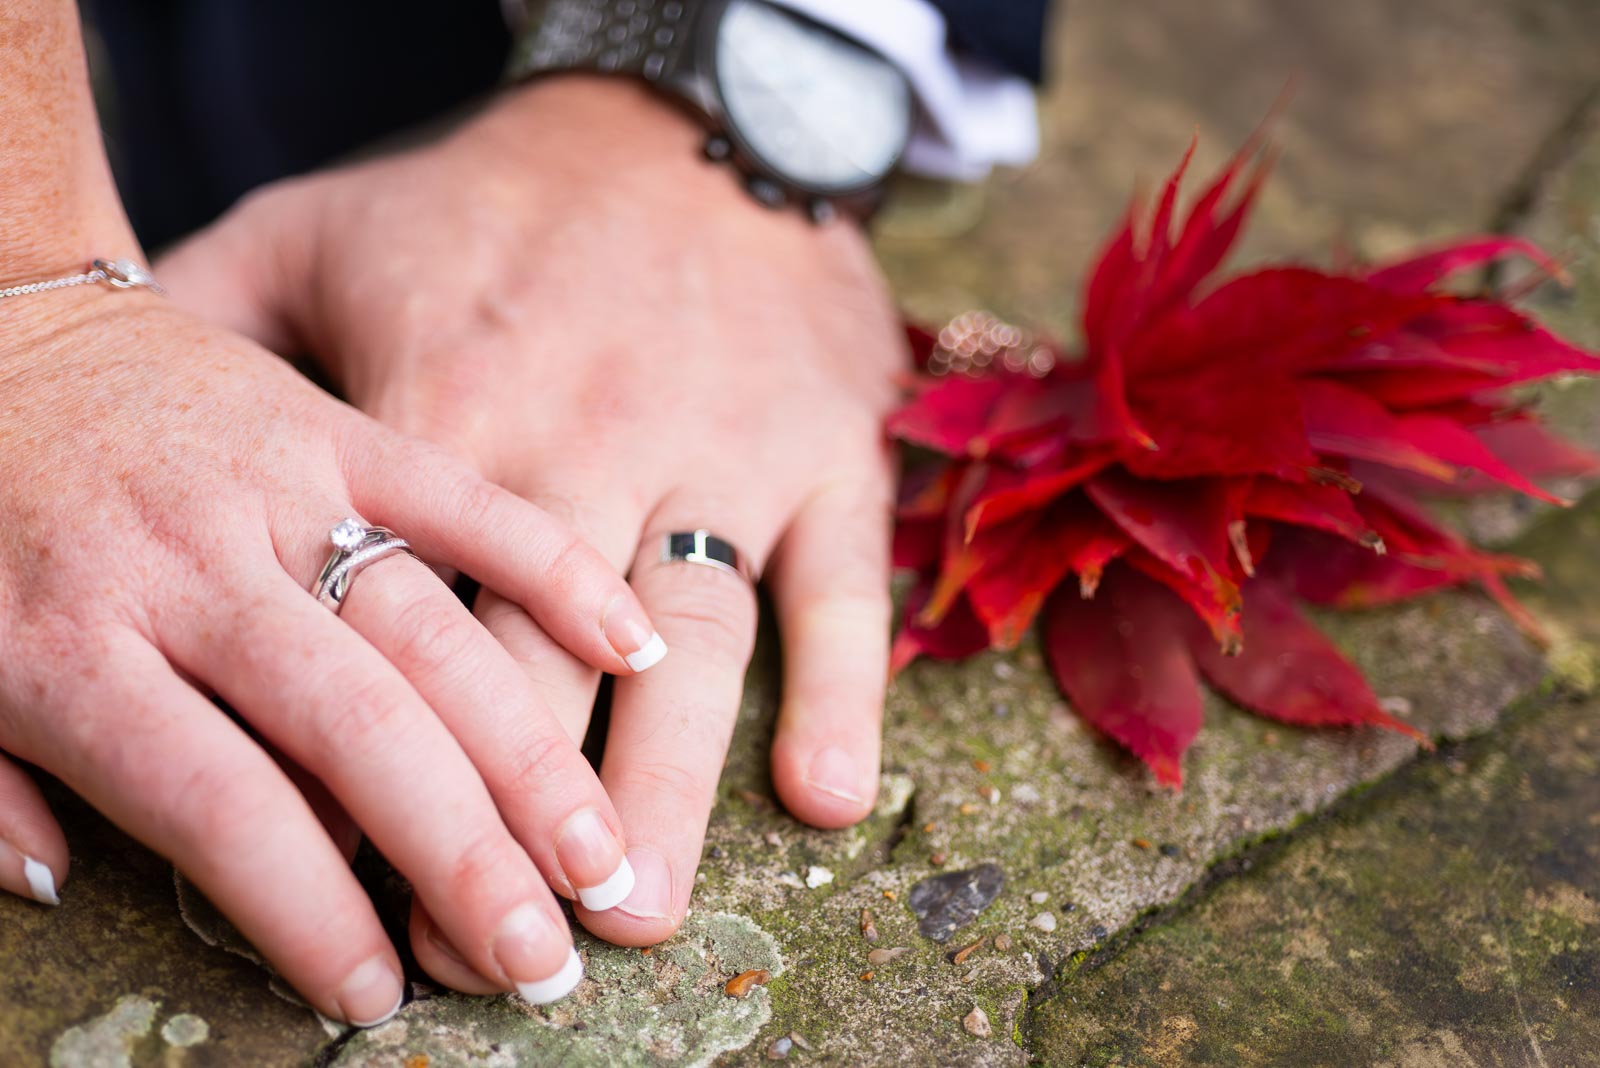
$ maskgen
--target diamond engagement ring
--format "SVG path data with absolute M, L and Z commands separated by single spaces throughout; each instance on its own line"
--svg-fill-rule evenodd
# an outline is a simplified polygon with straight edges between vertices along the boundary
M 329 539 L 334 548 L 310 591 L 319 602 L 338 614 L 357 574 L 379 560 L 399 552 L 411 554 L 409 544 L 387 528 L 365 525 L 359 519 L 347 518 L 332 528 Z

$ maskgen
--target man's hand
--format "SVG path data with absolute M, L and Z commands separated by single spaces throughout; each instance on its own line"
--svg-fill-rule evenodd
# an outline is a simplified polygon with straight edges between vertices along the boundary
M 875 802 L 889 625 L 888 548 L 893 469 L 881 428 L 905 356 L 897 317 L 862 234 L 847 222 L 816 228 L 795 212 L 770 212 L 750 201 L 727 170 L 702 161 L 698 129 L 670 106 L 625 83 L 571 76 L 516 90 L 442 142 L 404 154 L 280 185 L 256 195 L 161 265 L 174 297 L 285 352 L 314 352 L 358 406 L 392 426 L 442 443 L 485 475 L 566 519 L 616 566 L 625 570 L 674 653 L 656 671 L 618 682 L 601 777 L 622 818 L 639 887 L 618 910 L 580 914 L 588 928 L 618 943 L 651 944 L 674 932 L 684 916 L 754 637 L 757 601 L 743 580 L 707 567 L 658 565 L 661 536 L 703 527 L 732 542 L 763 571 L 775 600 L 786 654 L 784 695 L 772 759 L 778 793 L 795 816 L 818 826 L 841 827 L 864 818 Z M 498 587 L 480 597 L 477 613 L 524 667 L 574 739 L 585 733 L 599 674 L 561 651 Z M 441 979 L 472 990 L 473 978 L 426 945 L 417 953 Z

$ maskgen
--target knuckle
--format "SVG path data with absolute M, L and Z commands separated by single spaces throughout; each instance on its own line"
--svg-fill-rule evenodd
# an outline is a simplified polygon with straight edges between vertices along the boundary
M 621 783 L 627 790 L 656 799 L 656 803 L 664 803 L 668 809 L 693 812 L 708 810 L 713 800 L 715 783 L 706 781 L 686 767 L 669 762 L 655 761 L 634 763 L 620 774 Z
M 754 593 L 742 580 L 727 576 L 703 576 L 695 573 L 689 582 L 680 582 L 670 597 L 664 597 L 649 608 L 651 616 L 673 646 L 691 654 L 742 670 L 753 650 L 756 622 L 756 605 Z M 679 567 L 672 569 L 684 575 L 692 569 Z
M 271 791 L 262 788 L 254 776 L 228 762 L 202 760 L 176 779 L 170 790 L 156 795 L 157 811 L 152 814 L 174 840 L 184 844 L 188 856 L 226 858 L 255 847 L 265 829 L 279 821 L 272 811 Z
M 503 886 L 513 882 L 507 876 L 508 840 L 504 834 L 481 830 L 468 836 L 463 846 L 451 857 L 445 870 L 444 890 L 451 902 L 457 906 L 481 898 L 485 890 Z
M 528 798 L 550 793 L 553 787 L 559 786 L 570 769 L 573 753 L 572 744 L 565 736 L 555 732 L 540 732 L 508 745 L 503 765 L 496 770 L 496 792 L 502 794 L 504 802 L 519 803 Z M 571 793 L 565 789 L 557 791 L 564 795 Z
M 456 518 L 465 529 L 476 532 L 492 530 L 498 526 L 496 520 L 504 517 L 505 491 L 486 481 L 470 469 L 451 462 L 446 464 L 441 477 L 444 482 L 448 514 Z
M 437 603 L 425 599 L 394 605 L 386 626 L 392 646 L 391 659 L 406 675 L 419 684 L 444 676 L 448 677 L 473 662 L 473 654 L 480 641 L 485 638 L 477 624 L 464 614 L 445 609 Z
M 400 741 L 402 717 L 399 712 L 401 702 L 388 684 L 380 680 L 368 679 L 354 683 L 341 700 L 321 709 L 313 719 L 314 749 L 329 754 L 371 753 L 384 750 Z

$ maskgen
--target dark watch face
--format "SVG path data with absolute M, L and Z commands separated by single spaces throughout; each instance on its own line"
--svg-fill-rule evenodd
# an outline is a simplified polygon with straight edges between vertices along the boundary
M 731 0 L 716 28 L 716 81 L 731 133 L 765 166 L 797 186 L 822 194 L 850 191 L 874 184 L 894 167 L 909 137 L 912 112 L 909 87 L 899 71 L 876 54 L 807 21 L 758 0 Z

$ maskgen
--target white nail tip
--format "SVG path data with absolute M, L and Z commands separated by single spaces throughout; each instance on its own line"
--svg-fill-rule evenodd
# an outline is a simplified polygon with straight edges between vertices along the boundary
M 635 672 L 641 672 L 659 663 L 666 655 L 668 650 L 664 641 L 658 633 L 652 633 L 651 637 L 642 648 L 624 658 L 629 668 Z
M 627 859 L 623 858 L 615 872 L 601 884 L 588 888 L 578 888 L 577 893 L 580 901 L 586 909 L 597 912 L 611 909 L 625 900 L 633 890 L 635 883 L 635 874 Z
M 402 989 L 393 1007 L 385 1014 L 369 1021 L 363 1021 L 353 1020 L 349 1021 L 350 1025 L 356 1028 L 367 1029 L 379 1026 L 387 1022 L 396 1016 L 402 1007 L 404 1000 L 404 989 Z
M 572 992 L 582 980 L 584 973 L 583 963 L 576 950 L 572 949 L 567 961 L 557 973 L 545 979 L 517 984 L 517 990 L 524 1000 L 537 1005 L 549 1004 L 560 1000 Z
M 47 866 L 32 858 L 23 856 L 24 875 L 34 898 L 41 903 L 54 906 L 60 903 L 57 893 L 53 874 Z

